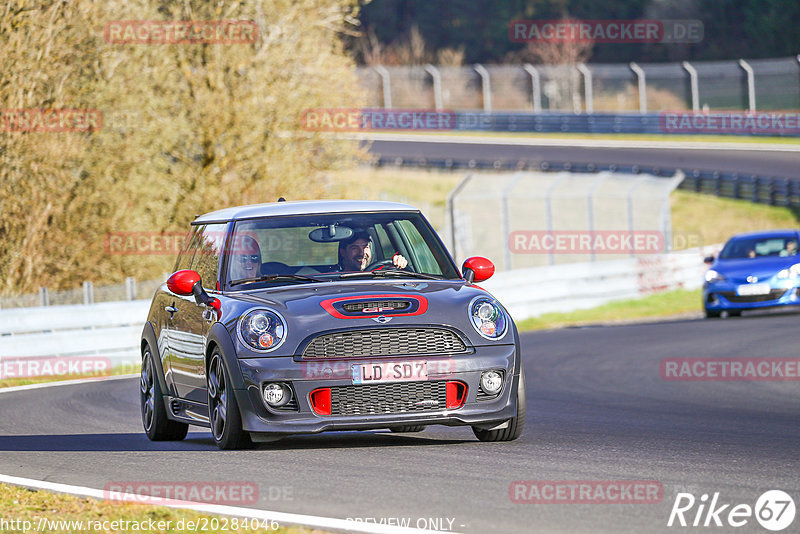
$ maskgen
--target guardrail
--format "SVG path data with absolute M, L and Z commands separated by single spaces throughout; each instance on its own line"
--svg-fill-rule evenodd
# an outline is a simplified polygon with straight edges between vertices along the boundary
M 501 272 L 480 285 L 489 291 L 502 302 L 516 321 L 553 312 L 566 312 L 594 307 L 616 300 L 636 298 L 659 292 L 677 289 L 696 289 L 701 287 L 707 266 L 703 263 L 705 253 L 698 248 L 674 253 L 618 260 L 565 264 Z M 705 248 L 706 253 L 715 247 Z M 701 304 L 698 300 L 698 310 Z
M 627 174 L 647 174 L 670 178 L 680 171 L 686 176 L 677 188 L 724 197 L 740 199 L 776 206 L 800 206 L 800 179 L 792 178 L 674 167 L 643 166 L 627 164 L 599 164 L 556 161 L 501 160 L 437 158 L 381 157 L 373 159 L 372 164 L 376 166 L 398 166 L 455 170 L 473 169 L 484 170 L 528 170 L 557 172 L 561 171 L 595 173 L 605 171 Z
M 589 263 L 577 263 L 500 272 L 481 285 L 500 299 L 515 319 L 520 320 L 550 312 L 569 311 L 597 306 L 614 300 L 634 298 L 657 292 L 680 288 L 693 289 L 700 286 L 705 268 L 702 251 L 695 249 L 671 254 Z M 82 305 L 57 306 L 0 310 L 0 364 L 5 359 L 101 356 L 110 360 L 113 366 L 128 364 L 137 365 L 140 360 L 139 345 L 141 332 L 150 306 L 149 300 Z
M 101 356 L 110 360 L 112 365 L 136 364 L 140 361 L 139 340 L 150 305 L 150 299 L 82 305 L 54 306 L 0 310 L 0 363 L 4 359 Z
M 800 113 L 766 112 L 716 111 L 704 113 L 681 112 L 671 113 L 612 113 L 508 112 L 454 112 L 454 130 L 464 131 L 556 133 L 604 133 L 627 134 L 683 135 L 716 135 L 794 137 L 800 136 Z M 737 120 L 738 127 L 731 127 L 731 117 Z M 395 108 L 394 112 L 398 113 L 403 110 Z

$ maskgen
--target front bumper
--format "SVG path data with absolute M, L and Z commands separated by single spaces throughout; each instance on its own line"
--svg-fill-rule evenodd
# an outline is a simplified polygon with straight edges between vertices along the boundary
M 760 295 L 749 297 L 741 297 L 736 294 L 737 284 L 725 283 L 705 284 L 703 288 L 703 303 L 706 310 L 713 311 L 744 310 L 766 308 L 781 306 L 791 306 L 800 305 L 800 289 L 795 285 L 781 287 L 773 285 L 769 295 Z
M 323 387 L 350 386 L 355 388 L 376 386 L 354 386 L 351 378 L 346 378 L 342 372 L 334 372 L 335 378 L 320 378 L 319 360 L 312 362 L 314 371 L 310 372 L 308 362 L 290 357 L 256 358 L 238 360 L 246 389 L 236 391 L 244 430 L 257 434 L 284 434 L 315 433 L 332 430 L 363 430 L 405 425 L 426 425 L 439 424 L 451 426 L 471 425 L 489 428 L 514 417 L 517 412 L 517 391 L 519 384 L 519 358 L 514 345 L 476 346 L 474 353 L 447 356 L 401 357 L 370 359 L 324 360 L 334 369 L 343 369 L 355 363 L 423 360 L 429 363 L 428 381 L 461 381 L 468 386 L 465 403 L 458 409 L 427 408 L 422 411 L 395 413 L 376 413 L 357 415 L 318 415 L 312 410 L 309 395 L 313 390 Z M 273 381 L 289 383 L 293 389 L 297 403 L 296 410 L 268 408 L 263 401 L 260 393 L 262 384 Z M 481 372 L 492 369 L 503 370 L 505 377 L 502 390 L 496 397 L 488 398 L 478 392 Z

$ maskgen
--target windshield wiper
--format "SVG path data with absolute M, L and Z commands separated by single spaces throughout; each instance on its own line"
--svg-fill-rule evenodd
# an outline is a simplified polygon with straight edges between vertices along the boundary
M 257 277 L 248 278 L 236 280 L 230 282 L 231 286 L 254 282 L 260 282 L 280 280 L 292 280 L 312 282 L 323 282 L 324 280 L 301 275 L 289 274 L 276 274 L 272 275 L 265 275 Z
M 341 274 L 340 278 L 374 277 L 379 277 L 389 275 L 405 276 L 409 277 L 418 278 L 441 280 L 441 276 L 402 270 L 403 269 L 384 269 L 379 270 L 356 272 Z

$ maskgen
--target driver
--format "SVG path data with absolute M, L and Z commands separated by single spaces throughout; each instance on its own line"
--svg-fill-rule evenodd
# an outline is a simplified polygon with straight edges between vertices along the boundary
M 780 251 L 779 256 L 783 257 L 797 254 L 797 244 L 794 240 L 790 240 L 785 243 L 785 249 Z
M 364 231 L 357 231 L 349 238 L 341 242 L 339 246 L 339 261 L 338 268 L 342 271 L 363 271 L 372 263 L 371 239 L 368 233 Z M 408 263 L 407 259 L 397 252 L 392 258 L 392 264 L 396 267 L 401 269 L 406 267 Z
M 231 280 L 239 280 L 253 278 L 257 277 L 261 275 L 261 257 L 260 248 L 257 241 L 253 237 L 245 235 L 241 237 L 239 246 L 234 247 L 234 253 L 232 257 L 231 270 Z

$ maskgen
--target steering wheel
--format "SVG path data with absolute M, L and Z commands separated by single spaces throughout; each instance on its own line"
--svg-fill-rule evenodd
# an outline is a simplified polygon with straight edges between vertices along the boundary
M 392 258 L 388 259 L 374 262 L 369 265 L 365 268 L 365 271 L 370 271 L 374 270 L 379 267 L 385 266 L 392 265 L 394 264 Z

